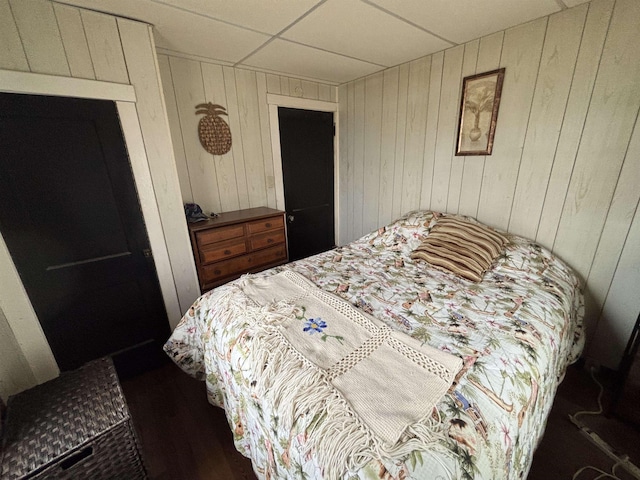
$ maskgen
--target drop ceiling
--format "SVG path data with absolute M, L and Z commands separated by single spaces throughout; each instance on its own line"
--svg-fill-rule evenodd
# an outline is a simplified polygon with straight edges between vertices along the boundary
M 571 7 L 589 0 L 58 0 L 59 2 L 147 22 L 153 25 L 158 52 L 212 61 L 216 63 L 271 72 L 334 84 L 341 84 L 372 73 Z

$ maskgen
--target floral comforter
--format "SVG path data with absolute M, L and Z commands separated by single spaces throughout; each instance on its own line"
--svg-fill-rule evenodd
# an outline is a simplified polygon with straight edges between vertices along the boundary
M 345 472 L 343 479 L 526 478 L 536 446 L 542 435 L 558 384 L 567 366 L 578 358 L 584 343 L 582 326 L 583 302 L 579 282 L 573 272 L 551 253 L 531 241 L 507 234 L 511 242 L 480 283 L 474 283 L 408 258 L 430 230 L 440 214 L 425 211 L 412 213 L 348 245 L 256 275 L 270 275 L 287 268 L 302 274 L 323 289 L 340 296 L 394 328 L 432 346 L 463 358 L 464 366 L 448 393 L 439 401 L 433 416 L 440 419 L 445 434 L 436 446 L 428 451 L 416 450 L 401 458 L 375 460 L 356 471 Z M 252 460 L 258 478 L 321 479 L 324 473 L 308 444 L 309 431 L 323 418 L 299 418 L 289 430 L 282 427 L 272 407 L 252 393 L 252 374 L 246 370 L 253 340 L 250 322 L 242 318 L 229 319 L 223 315 L 226 302 L 232 301 L 233 281 L 202 296 L 194 303 L 165 345 L 165 350 L 185 372 L 206 381 L 209 402 L 225 409 L 237 449 Z

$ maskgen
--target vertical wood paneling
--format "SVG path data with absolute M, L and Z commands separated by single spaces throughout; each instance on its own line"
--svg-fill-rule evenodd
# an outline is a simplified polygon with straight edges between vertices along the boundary
M 506 68 L 504 85 L 492 156 L 486 159 L 478 215 L 479 219 L 499 228 L 506 229 L 508 225 L 509 215 L 513 199 L 518 169 L 528 123 L 529 113 L 534 90 L 547 22 L 547 17 L 506 31 L 501 61 L 501 66 Z
M 401 209 L 406 212 L 419 206 L 420 198 L 423 161 L 429 94 L 429 83 L 431 63 L 431 56 L 410 62 L 407 107 L 407 122 L 406 131 L 403 179 L 402 186 Z
M 420 198 L 420 208 L 426 209 L 431 208 L 431 201 L 433 184 L 434 170 L 440 106 L 440 96 L 444 63 L 444 52 L 440 52 L 432 55 L 431 63 L 429 95 L 427 109 L 427 124 L 426 128 L 421 191 Z
M 339 160 L 338 183 L 335 187 L 337 189 L 339 206 L 341 212 L 345 212 L 348 201 L 348 173 L 349 169 L 348 144 L 349 139 L 348 102 L 348 87 L 346 83 L 339 87 L 339 96 L 341 100 L 338 113 L 339 123 L 339 148 L 340 156 Z M 338 244 L 341 245 L 348 243 L 348 216 L 342 213 L 339 217 L 339 233 Z
M 287 77 L 282 77 L 281 75 L 280 80 L 280 93 L 283 95 L 291 95 L 292 93 L 290 90 L 289 78 Z
M 175 160 L 183 203 L 191 203 L 195 201 L 191 187 L 189 172 L 180 123 L 173 81 L 168 57 L 164 55 L 158 55 L 158 63 L 163 86 L 163 90 L 173 147 Z
M 589 287 L 589 300 L 593 302 L 594 307 L 588 311 L 587 320 L 589 328 L 593 328 L 599 313 L 597 306 L 603 304 L 615 272 L 617 261 L 620 256 L 629 231 L 630 223 L 637 211 L 637 206 L 640 199 L 640 139 L 640 123 L 636 118 L 636 123 L 616 187 L 590 271 L 587 280 Z M 638 307 L 637 311 L 640 312 L 640 299 L 636 300 Z
M 460 82 L 464 51 L 464 44 L 445 51 L 443 68 L 437 131 L 438 133 L 436 143 L 434 169 L 434 181 L 432 187 L 431 208 L 440 211 L 447 211 L 448 192 L 456 131 L 456 126 L 458 114 L 458 101 L 460 93 Z
M 464 161 L 464 165 L 459 206 L 458 210 L 460 214 L 476 217 L 477 216 L 486 156 L 467 156 Z M 498 32 L 498 33 L 483 37 L 480 42 L 476 67 L 476 73 L 481 73 L 497 69 L 500 65 L 500 61 L 504 36 L 504 32 Z
M 53 8 L 51 3 L 37 0 L 11 0 L 10 5 L 16 23 L 29 66 L 31 72 L 65 76 L 70 76 L 70 72 L 59 30 L 57 24 Z M 15 47 L 11 47 L 14 53 L 12 55 L 16 54 Z
M 215 178 L 209 179 L 211 183 L 209 188 L 217 190 L 220 200 L 220 211 L 231 211 L 239 209 L 239 201 L 236 180 L 235 164 L 232 150 L 225 154 L 213 156 L 213 161 L 215 169 Z M 220 105 L 226 108 L 227 103 L 222 66 L 201 63 L 202 80 L 204 89 L 204 94 L 203 103 L 211 102 L 215 105 Z M 227 116 L 221 116 L 222 120 L 228 123 Z M 204 117 L 199 116 L 200 119 Z
M 640 307 L 640 298 L 628 291 L 628 285 L 637 285 L 639 258 L 636 219 L 640 194 L 640 144 L 637 121 L 640 104 L 640 52 L 635 47 L 640 41 L 640 4 L 631 0 L 596 0 L 503 32 L 498 32 L 465 45 L 465 55 L 452 61 L 456 48 L 433 54 L 427 88 L 408 78 L 415 61 L 398 66 L 397 97 L 387 91 L 387 70 L 382 94 L 383 116 L 380 140 L 381 182 L 374 190 L 379 197 L 378 225 L 387 223 L 389 190 L 385 157 L 395 129 L 394 178 L 391 205 L 391 220 L 400 216 L 414 200 L 422 207 L 468 214 L 488 224 L 533 237 L 566 260 L 586 279 L 587 325 L 589 334 L 597 329 L 598 342 L 592 342 L 589 355 L 615 369 L 632 324 Z M 502 66 L 507 69 L 492 156 L 452 158 L 459 109 L 460 77 L 493 70 Z M 378 127 L 360 123 L 375 121 L 358 114 L 358 101 L 353 98 L 368 77 L 347 84 L 346 115 L 355 124 L 346 147 L 355 146 L 357 159 L 360 140 L 358 128 L 372 133 Z M 426 124 L 420 133 L 413 129 L 415 97 L 427 91 Z M 371 220 L 366 207 L 363 212 L 358 195 L 348 194 L 344 211 L 363 214 L 363 229 L 348 239 L 356 238 Z M 395 125 L 390 125 L 386 105 L 393 101 L 397 112 Z M 406 181 L 422 169 L 416 190 L 410 185 L 408 194 Z M 377 148 L 377 140 L 366 135 L 364 151 Z M 423 153 L 412 143 L 418 134 L 424 137 Z M 368 105 L 381 100 L 370 98 L 368 89 L 363 102 Z M 364 184 L 364 199 L 372 196 L 369 183 Z M 363 169 L 369 169 L 369 155 L 365 155 Z M 472 67 L 477 45 L 477 66 Z
M 398 113 L 397 118 L 395 163 L 394 168 L 394 181 L 392 210 L 393 218 L 398 218 L 401 214 L 405 213 L 402 209 L 402 184 L 404 176 L 405 147 L 406 141 L 407 110 L 408 100 L 409 76 L 410 64 L 406 63 L 399 67 Z
M 459 115 L 459 107 L 454 115 L 455 123 L 453 128 L 454 134 L 452 147 L 451 168 L 447 201 L 447 211 L 453 213 L 458 213 L 460 200 L 465 158 L 464 156 L 455 156 L 455 151 L 457 128 L 457 123 Z M 457 104 L 460 104 L 460 97 L 463 77 L 475 74 L 479 48 L 479 41 L 475 40 L 464 45 L 464 52 L 461 75 L 459 81 Z
M 233 156 L 235 165 L 236 180 L 238 192 L 239 204 L 240 209 L 250 208 L 249 194 L 248 190 L 245 163 L 244 148 L 242 140 L 242 133 L 240 124 L 236 80 L 236 69 L 229 67 L 223 67 L 223 72 L 227 102 L 228 122 L 234 141 L 232 147 Z
M 363 227 L 363 206 L 364 194 L 365 140 L 365 82 L 363 80 L 355 83 L 355 129 L 354 133 L 355 137 L 354 154 L 354 195 L 353 206 L 354 210 L 353 217 L 354 239 L 362 236 L 364 232 Z
M 322 101 L 334 101 L 336 100 L 332 100 L 331 93 L 332 88 L 334 89 L 336 88 L 325 84 L 319 84 L 318 87 L 318 99 Z
M 304 94 L 301 80 L 299 79 L 290 78 L 289 81 L 289 92 L 291 96 L 298 97 L 304 97 Z
M 308 99 L 319 100 L 319 84 L 315 82 L 305 81 L 303 80 L 301 83 L 303 91 L 303 97 Z
M 364 156 L 366 165 L 364 169 L 363 232 L 375 230 L 378 226 L 379 198 L 381 149 L 381 142 L 383 86 L 383 73 L 368 76 L 365 81 L 365 130 L 364 139 L 365 143 Z
M 270 138 L 270 128 L 269 113 L 267 101 L 267 79 L 264 73 L 258 72 L 256 76 L 260 125 L 263 161 L 265 174 L 266 192 L 267 197 L 266 204 L 268 207 L 275 208 L 276 202 L 275 182 L 273 162 L 272 149 Z
M 559 227 L 554 249 L 585 278 L 588 273 L 606 217 L 640 103 L 640 50 L 635 47 L 640 41 L 640 30 L 637 25 L 640 14 L 640 2 L 632 0 L 617 0 L 603 54 L 581 140 Z
M 55 14 L 59 28 L 71 74 L 73 77 L 95 79 L 95 74 L 79 9 L 60 4 L 53 4 Z
M 614 0 L 594 0 L 589 5 L 589 9 L 574 73 L 569 98 L 565 112 L 562 128 L 556 152 L 537 233 L 536 240 L 548 248 L 552 248 L 557 232 L 571 174 L 580 142 L 605 40 L 614 5 Z
M 81 16 L 85 28 L 86 36 L 97 80 L 109 81 L 119 83 L 129 83 L 129 79 L 119 36 L 118 28 L 115 17 L 86 10 L 82 10 Z
M 583 5 L 551 16 L 549 20 L 525 142 L 508 230 L 513 233 L 530 238 L 535 237 L 544 200 L 545 190 L 540 186 L 548 184 L 552 163 L 556 148 L 564 115 L 587 11 L 588 5 Z
M 349 136 L 347 144 L 348 150 L 346 155 L 347 161 L 347 203 L 342 209 L 346 208 L 346 215 L 348 224 L 347 237 L 348 242 L 355 239 L 354 222 L 354 212 L 355 204 L 354 189 L 355 181 L 354 177 L 356 125 L 355 110 L 355 83 L 349 83 L 347 90 L 347 108 L 348 116 L 347 120 Z
M 266 74 L 267 88 L 267 93 L 277 94 L 281 94 L 280 77 L 273 74 Z
M 0 48 L 0 68 L 10 70 L 29 71 L 29 66 L 13 16 L 8 0 L 0 0 L 0 44 L 3 48 Z
M 218 189 L 216 183 L 217 176 L 213 156 L 204 150 L 200 144 L 197 131 L 200 115 L 196 116 L 195 111 L 195 106 L 203 102 L 205 96 L 200 63 L 192 60 L 170 57 L 171 76 L 177 104 L 183 143 L 186 156 L 189 175 L 189 179 L 194 201 L 200 205 L 204 211 L 211 212 L 221 211 L 221 204 Z
M 151 30 L 148 25 L 119 18 L 119 31 L 131 81 L 136 90 L 136 108 L 143 140 L 163 229 L 164 238 L 171 263 L 171 268 L 181 310 L 186 311 L 199 293 L 199 287 L 188 235 L 186 228 L 175 228 L 185 225 L 184 212 L 181 199 L 179 182 L 173 152 L 160 80 Z M 168 312 L 172 322 L 178 321 L 173 312 Z
M 640 303 L 637 288 L 640 283 L 640 269 L 637 262 L 640 257 L 640 214 L 636 211 L 623 251 L 619 259 L 615 276 L 607 297 L 598 326 L 594 336 L 601 341 L 593 342 L 589 353 L 610 368 L 617 368 L 621 357 L 631 333 L 640 308 Z
M 162 70 L 162 74 L 168 95 L 175 97 L 178 114 L 173 117 L 169 114 L 173 135 L 178 135 L 184 145 L 184 156 L 187 168 L 178 168 L 183 192 L 192 191 L 192 201 L 207 207 L 207 211 L 223 212 L 259 206 L 277 207 L 277 177 L 282 175 L 273 162 L 271 119 L 267 93 L 281 95 L 283 84 L 287 92 L 292 88 L 308 98 L 318 98 L 321 84 L 282 76 L 222 66 L 206 62 L 187 62 L 169 55 L 171 71 Z M 201 117 L 195 117 L 195 104 L 209 102 L 221 105 L 227 109 L 228 116 L 222 117 L 230 127 L 233 141 L 231 151 L 221 156 L 209 156 L 197 141 L 197 123 Z M 343 167 L 348 171 L 348 163 Z
M 451 160 L 455 138 L 456 123 L 458 115 L 457 107 L 460 90 L 460 77 L 462 70 L 462 61 L 464 53 L 464 45 L 444 51 L 444 63 L 442 69 L 442 84 L 440 88 L 440 107 L 438 115 L 438 136 L 436 140 L 436 153 L 433 168 L 433 176 L 436 180 L 431 187 L 431 208 L 444 212 L 447 211 L 447 200 L 449 189 L 449 180 L 451 173 Z
M 392 215 L 393 187 L 395 160 L 396 134 L 398 103 L 399 71 L 398 66 L 384 71 L 383 78 L 381 135 L 380 158 L 380 175 L 379 198 L 378 226 L 386 225 L 394 219 Z
M 338 102 L 338 92 L 337 87 L 333 86 L 331 86 L 330 89 L 330 93 L 331 97 L 330 101 L 336 103 Z
M 236 82 L 239 117 L 244 155 L 249 202 L 250 207 L 264 206 L 266 202 L 266 189 L 264 164 L 262 156 L 262 143 L 261 136 L 256 78 L 256 72 L 248 70 L 236 69 Z

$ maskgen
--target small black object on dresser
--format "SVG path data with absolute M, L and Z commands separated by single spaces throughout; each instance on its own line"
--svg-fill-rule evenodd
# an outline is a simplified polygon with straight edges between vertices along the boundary
M 93 361 L 74 371 L 62 373 L 58 378 L 9 398 L 1 455 L 0 480 L 29 479 L 80 479 L 142 479 L 147 478 L 133 424 L 111 359 L 107 357 Z

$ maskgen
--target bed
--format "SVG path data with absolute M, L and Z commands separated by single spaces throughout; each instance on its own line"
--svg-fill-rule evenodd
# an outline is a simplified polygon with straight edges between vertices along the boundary
M 544 248 L 527 239 L 490 229 L 506 241 L 476 281 L 450 268 L 448 263 L 429 262 L 415 252 L 438 239 L 436 233 L 450 220 L 483 227 L 472 218 L 416 210 L 346 246 L 231 282 L 203 295 L 189 309 L 165 345 L 165 350 L 186 373 L 205 381 L 209 402 L 224 409 L 238 450 L 251 459 L 258 478 L 321 479 L 526 478 L 565 368 L 577 359 L 583 349 L 583 301 L 579 281 L 570 268 Z M 315 341 L 321 355 L 332 348 L 345 348 L 345 334 L 333 335 L 321 316 L 299 315 L 300 298 L 327 298 L 350 316 L 386 335 L 403 348 L 414 348 L 415 356 L 434 354 L 438 361 L 451 367 L 441 378 L 447 384 L 426 389 L 436 395 L 432 404 L 422 402 L 423 396 L 412 389 L 425 387 L 409 366 L 398 367 L 394 373 L 368 375 L 375 363 L 360 371 L 362 377 L 354 385 L 333 388 L 333 401 L 342 403 L 349 413 L 339 423 L 334 417 L 343 414 L 327 404 L 320 383 L 331 389 L 326 366 L 305 356 L 306 341 Z M 380 407 L 390 408 L 412 394 L 409 407 L 414 418 L 402 435 L 387 437 L 366 416 L 373 411 L 381 419 Z M 309 293 L 282 298 L 266 296 L 256 302 L 260 286 L 280 282 L 284 276 Z M 289 336 L 285 321 L 297 317 L 300 336 L 300 345 Z M 273 356 L 283 343 L 296 354 L 287 359 Z M 308 372 L 292 371 L 295 361 Z

